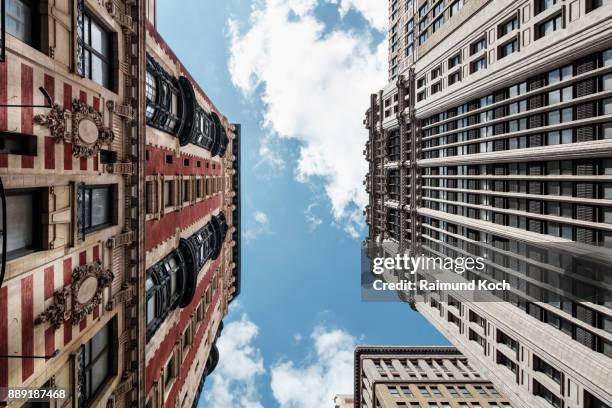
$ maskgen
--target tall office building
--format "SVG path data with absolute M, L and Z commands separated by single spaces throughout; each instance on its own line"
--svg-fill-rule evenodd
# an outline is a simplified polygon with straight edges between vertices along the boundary
M 124 0 L 103 1 L 83 0 L 0 0 L 0 209 L 0 406 L 53 407 L 185 407 L 195 405 L 207 375 L 213 371 L 220 357 L 215 345 L 230 301 L 240 293 L 240 125 L 231 124 L 210 101 L 154 28 L 155 1 Z M 56 392 L 51 399 L 9 398 L 8 388 L 49 389 Z
M 365 123 L 370 135 L 364 152 L 370 165 L 365 183 L 370 199 L 365 214 L 369 229 L 366 246 L 392 248 L 392 252 L 438 257 L 483 257 L 486 269 L 465 273 L 467 278 L 511 283 L 511 291 L 492 291 L 497 300 L 476 302 L 461 292 L 427 291 L 404 294 L 405 298 L 437 328 L 518 407 L 612 407 L 612 317 L 611 270 L 612 224 L 612 8 L 609 1 L 585 0 L 475 1 L 391 1 L 390 6 L 389 45 L 389 85 L 371 97 Z
M 493 384 L 478 373 L 458 350 L 452 347 L 373 347 L 365 346 L 356 348 L 355 355 L 354 390 L 355 394 L 354 403 L 356 408 L 425 408 L 430 407 L 445 408 L 511 408 L 512 404 L 502 395 L 497 390 Z

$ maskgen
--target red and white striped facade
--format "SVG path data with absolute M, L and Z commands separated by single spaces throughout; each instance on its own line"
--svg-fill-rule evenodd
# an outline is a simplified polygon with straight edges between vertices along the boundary
M 180 239 L 186 239 L 202 228 L 215 216 L 223 212 L 229 229 L 219 257 L 206 263 L 198 275 L 193 301 L 184 308 L 178 308 L 170 313 L 146 345 L 146 370 L 144 390 L 148 407 L 190 407 L 197 403 L 202 381 L 206 376 L 213 349 L 229 304 L 236 292 L 235 277 L 235 263 L 232 250 L 236 243 L 231 236 L 235 230 L 232 199 L 237 193 L 232 183 L 234 153 L 230 144 L 224 156 L 212 156 L 206 149 L 193 145 L 179 146 L 176 137 L 147 125 L 146 150 L 146 181 L 157 183 L 159 178 L 184 180 L 190 179 L 214 181 L 217 188 L 202 198 L 197 198 L 169 211 L 146 215 L 145 227 L 146 267 L 150 267 L 161 260 L 178 247 Z M 195 90 L 197 102 L 207 111 L 218 114 L 230 140 L 237 138 L 234 127 L 216 108 L 150 22 L 147 28 L 147 52 L 174 77 L 184 76 L 189 79 Z M 174 357 L 180 362 L 171 375 L 175 377 L 169 385 L 164 384 L 168 361 Z M 182 341 L 186 333 L 191 333 L 191 346 L 183 348 Z M 153 22 L 154 16 L 150 14 L 149 19 Z M 154 200 L 161 201 L 157 195 Z M 201 321 L 197 316 L 202 313 Z
M 63 141 L 56 142 L 48 127 L 35 124 L 34 115 L 48 115 L 49 108 L 15 107 L 0 107 L 0 132 L 13 132 L 37 136 L 36 156 L 0 154 L 0 174 L 5 190 L 32 189 L 50 191 L 42 199 L 52 202 L 59 197 L 53 192 L 66 191 L 68 195 L 69 233 L 70 237 L 76 237 L 75 203 L 76 185 L 115 185 L 113 225 L 86 234 L 84 239 L 71 239 L 61 245 L 51 245 L 7 261 L 5 278 L 0 288 L 0 388 L 31 388 L 50 387 L 67 391 L 67 398 L 57 402 L 58 406 L 77 407 L 79 394 L 76 356 L 81 346 L 90 340 L 109 322 L 116 321 L 116 343 L 122 350 L 116 353 L 115 374 L 88 405 L 93 407 L 124 406 L 138 398 L 135 392 L 137 382 L 129 377 L 127 385 L 125 373 L 133 362 L 129 357 L 131 350 L 123 349 L 126 340 L 136 338 L 130 331 L 128 316 L 133 315 L 135 306 L 123 300 L 122 294 L 136 292 L 127 275 L 129 238 L 119 246 L 114 239 L 125 234 L 132 210 L 126 206 L 126 176 L 102 164 L 98 154 L 86 157 L 74 157 L 73 144 Z M 74 68 L 75 38 L 69 23 L 76 12 L 76 0 L 55 0 L 48 3 L 49 33 L 43 33 L 53 45 L 47 52 L 33 48 L 7 33 L 6 58 L 0 65 L 0 105 L 47 105 L 39 87 L 44 87 L 55 104 L 68 111 L 72 111 L 73 101 L 78 100 L 102 114 L 103 125 L 114 132 L 114 141 L 102 148 L 116 153 L 119 160 L 125 162 L 130 152 L 126 149 L 130 126 L 125 119 L 111 112 L 106 103 L 126 104 L 129 77 L 121 68 L 115 73 L 117 85 L 113 91 L 77 74 Z M 54 294 L 72 286 L 75 268 L 99 262 L 114 275 L 110 285 L 102 290 L 102 300 L 77 325 L 67 319 L 57 329 L 48 321 L 37 323 L 36 319 L 55 303 Z M 128 58 L 125 42 L 136 34 L 125 29 L 118 19 L 119 11 L 111 12 L 103 1 L 84 0 L 84 4 L 116 37 L 115 51 L 118 59 Z M 51 208 L 40 216 L 43 227 L 55 214 Z M 124 14 L 128 12 L 124 0 L 115 0 Z M 8 406 L 20 407 L 26 400 L 8 401 Z M 5 395 L 0 395 L 0 406 L 6 406 Z M 20 356 L 46 356 L 50 358 L 29 358 Z

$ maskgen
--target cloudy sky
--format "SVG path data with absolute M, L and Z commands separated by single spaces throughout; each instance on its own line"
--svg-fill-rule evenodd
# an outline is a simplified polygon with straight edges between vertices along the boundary
M 446 344 L 445 340 L 419 315 L 400 303 L 367 303 L 360 300 L 360 243 L 366 231 L 361 215 L 366 198 L 362 183 L 367 168 L 362 153 L 367 135 L 362 124 L 370 93 L 385 85 L 386 47 L 385 30 L 387 7 L 386 0 L 181 0 L 181 8 L 172 0 L 158 0 L 158 29 L 218 107 L 233 121 L 243 124 L 242 203 L 242 292 L 225 321 L 225 328 L 218 343 L 221 363 L 207 382 L 199 407 L 216 408 L 331 408 L 334 393 L 352 393 L 352 356 L 356 344 L 417 345 Z

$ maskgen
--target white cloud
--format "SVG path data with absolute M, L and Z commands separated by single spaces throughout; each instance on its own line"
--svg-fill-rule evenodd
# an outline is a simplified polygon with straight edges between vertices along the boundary
M 362 124 L 370 94 L 384 84 L 386 79 L 386 41 L 372 49 L 372 31 L 329 29 L 314 14 L 315 7 L 323 2 L 337 3 L 341 14 L 353 9 L 363 14 L 376 30 L 385 25 L 380 13 L 386 13 L 386 6 L 370 0 L 261 0 L 252 7 L 248 29 L 242 33 L 236 21 L 229 21 L 231 44 L 230 71 L 233 83 L 248 97 L 259 96 L 264 106 L 264 128 L 274 136 L 299 141 L 300 147 L 295 176 L 300 182 L 323 182 L 325 193 L 330 201 L 334 220 L 353 236 L 363 230 L 363 221 L 355 207 L 363 208 L 368 200 L 361 182 L 367 171 L 367 165 L 362 153 L 368 135 Z M 259 149 L 262 159 L 270 163 L 281 163 L 267 146 Z
M 386 1 L 382 6 L 380 2 L 371 0 L 332 0 L 331 3 L 340 4 L 340 9 L 341 15 L 345 15 L 348 11 L 352 9 L 362 14 L 364 17 L 372 26 L 381 31 L 386 30 L 388 19 L 388 9 L 386 6 Z
M 282 408 L 318 408 L 333 407 L 333 396 L 340 393 L 352 393 L 353 385 L 353 355 L 355 347 L 356 339 L 348 333 L 342 330 L 320 327 L 315 329 L 311 336 L 314 346 L 312 356 L 306 361 L 299 363 L 291 361 L 282 361 L 271 368 L 271 386 L 274 397 Z
M 258 152 L 260 157 L 259 161 L 253 166 L 253 170 L 259 170 L 261 166 L 265 165 L 273 172 L 266 175 L 268 178 L 279 171 L 284 169 L 286 163 L 282 156 L 281 148 L 278 146 L 278 142 L 272 135 L 268 134 L 260 141 L 260 144 Z M 259 171 L 255 174 L 262 174 Z
M 268 235 L 272 233 L 270 226 L 269 219 L 267 214 L 261 211 L 255 211 L 252 215 L 252 220 L 249 220 L 245 229 L 243 230 L 242 235 L 247 243 L 256 239 L 261 236 Z
M 311 232 L 315 231 L 323 222 L 323 220 L 318 216 L 313 213 L 314 208 L 315 208 L 319 205 L 315 203 L 311 203 L 307 208 L 305 211 L 306 222 L 307 222 L 310 233 Z
M 220 355 L 219 365 L 209 379 L 212 383 L 211 389 L 204 394 L 208 408 L 263 408 L 257 389 L 257 380 L 259 376 L 265 373 L 264 363 L 260 351 L 252 345 L 258 334 L 258 327 L 243 314 L 241 320 L 232 322 L 226 325 L 217 343 Z

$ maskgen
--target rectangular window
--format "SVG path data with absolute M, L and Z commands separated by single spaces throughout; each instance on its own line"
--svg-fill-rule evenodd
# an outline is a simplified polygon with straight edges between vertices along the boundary
M 440 17 L 434 21 L 433 26 L 433 32 L 435 32 L 439 30 L 444 24 L 444 16 L 442 16 Z
M 563 25 L 562 16 L 563 15 L 559 14 L 539 24 L 536 28 L 536 40 L 552 34 L 554 32 L 559 30 L 563 28 L 562 23 Z
M 37 137 L 32 135 L 13 132 L 0 132 L 0 153 L 29 156 L 37 156 Z
M 164 183 L 163 197 L 164 203 L 164 208 L 170 207 L 174 205 L 175 198 L 174 197 L 174 181 L 170 180 L 165 180 Z
M 499 59 L 501 59 L 517 51 L 518 51 L 519 45 L 518 38 L 513 38 L 513 39 L 507 42 L 499 47 Z
M 84 10 L 79 10 L 79 14 L 77 19 L 78 25 L 78 50 L 77 54 L 79 58 L 78 69 L 81 76 L 90 79 L 106 88 L 111 89 L 112 85 L 112 79 L 111 75 L 113 63 L 112 52 L 112 45 L 111 41 L 112 35 L 86 7 Z M 84 8 L 81 2 L 78 8 Z
M 470 45 L 470 55 L 473 55 L 477 53 L 486 49 L 486 37 L 484 37 Z
M 113 201 L 114 192 L 112 186 L 91 186 L 81 185 L 78 210 L 81 215 L 77 217 L 81 225 L 81 231 L 85 234 L 105 227 L 113 224 Z
M 38 250 L 42 249 L 41 230 L 41 224 L 33 220 L 40 220 L 41 216 L 41 210 L 40 206 L 42 199 L 40 190 L 20 189 L 19 190 L 6 190 L 6 218 L 7 222 L 6 226 L 2 225 L 2 231 L 6 237 L 7 245 L 7 258 L 12 259 L 17 258 Z
M 166 387 L 166 391 L 169 391 L 168 390 L 171 385 L 172 381 L 175 377 L 175 372 L 176 366 L 175 361 L 175 357 L 173 354 L 172 356 L 166 364 L 164 368 L 163 381 L 164 379 L 164 387 Z
M 471 63 L 471 73 L 475 73 L 482 70 L 486 69 L 486 59 L 487 58 L 483 57 Z
M 33 8 L 30 0 L 6 0 L 5 25 L 6 34 L 7 33 L 17 38 L 21 41 L 29 45 L 33 45 L 33 29 L 35 28 L 36 24 L 34 20 L 35 11 Z
M 79 351 L 78 357 L 79 387 L 80 391 L 79 400 L 79 406 L 89 406 L 110 379 L 115 376 L 116 368 L 115 339 L 116 337 L 115 320 L 113 319 L 102 328 L 93 338 L 83 345 Z
M 515 30 L 519 27 L 518 23 L 518 19 L 515 15 L 514 17 L 498 26 L 498 37 L 502 37 L 511 32 Z
M 535 13 L 538 14 L 548 9 L 556 4 L 558 0 L 536 0 L 535 5 Z
M 587 0 L 586 3 L 586 12 L 588 13 L 596 9 L 608 4 L 609 0 Z
M 448 60 L 448 68 L 449 70 L 454 67 L 461 63 L 461 54 L 459 53 L 455 55 Z
M 461 80 L 461 73 L 459 69 L 458 71 L 457 71 L 453 73 L 448 76 L 448 84 L 451 85 L 457 82 L 460 82 Z
M 458 0 L 453 2 L 450 8 L 450 15 L 452 16 L 456 15 L 463 6 L 464 2 L 464 0 Z

